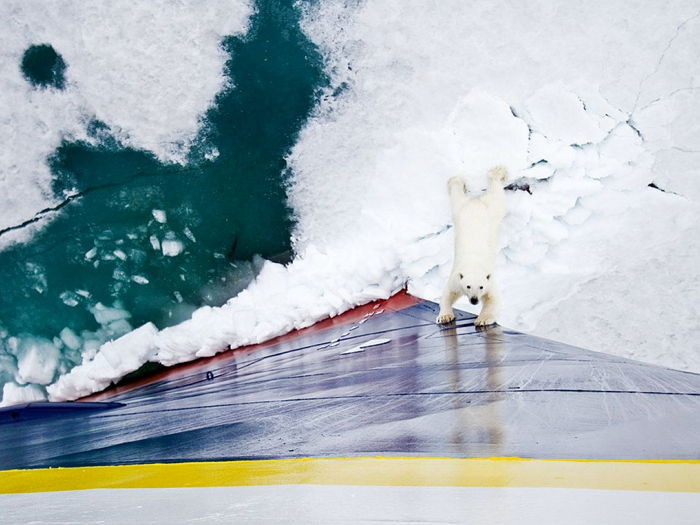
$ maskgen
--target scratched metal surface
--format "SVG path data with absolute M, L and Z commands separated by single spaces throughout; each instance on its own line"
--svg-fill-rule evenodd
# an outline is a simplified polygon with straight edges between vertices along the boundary
M 500 328 L 476 330 L 470 314 L 460 314 L 455 326 L 444 328 L 435 325 L 436 304 L 422 301 L 402 309 L 391 302 L 364 309 L 361 318 L 310 331 L 246 352 L 236 352 L 182 369 L 149 384 L 103 396 L 103 400 L 124 404 L 77 411 L 59 409 L 53 414 L 32 415 L 31 406 L 0 423 L 0 469 L 253 458 L 389 455 L 474 457 L 513 456 L 544 458 L 699 459 L 700 449 L 700 375 L 671 370 L 577 348 Z M 367 340 L 388 339 L 384 344 L 345 354 Z

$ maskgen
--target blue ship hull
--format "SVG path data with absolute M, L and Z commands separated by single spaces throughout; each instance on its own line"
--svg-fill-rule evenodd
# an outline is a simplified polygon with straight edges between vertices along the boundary
M 498 327 L 475 328 L 473 315 L 461 312 L 453 326 L 436 326 L 437 305 L 401 293 L 386 301 L 371 304 L 269 342 L 176 367 L 131 384 L 116 387 L 78 403 L 34 404 L 7 408 L 0 413 L 0 492 L 10 494 L 109 488 L 201 487 L 329 485 L 404 487 L 510 487 L 623 490 L 700 493 L 700 376 L 577 348 Z

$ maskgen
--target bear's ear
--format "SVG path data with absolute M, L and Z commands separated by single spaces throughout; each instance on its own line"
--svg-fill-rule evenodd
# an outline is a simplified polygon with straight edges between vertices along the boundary
M 489 274 L 486 276 L 487 280 L 490 280 L 491 274 Z
M 460 281 L 463 277 L 463 274 L 461 273 L 458 274 Z

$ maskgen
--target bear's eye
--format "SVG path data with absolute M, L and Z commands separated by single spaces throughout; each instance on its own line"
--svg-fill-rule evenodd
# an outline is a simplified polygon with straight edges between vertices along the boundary
M 471 286 L 469 285 L 468 284 L 466 288 L 468 289 L 471 289 Z
M 489 273 L 486 277 L 487 279 L 488 280 L 489 280 L 491 276 Z
M 483 290 L 484 287 L 482 286 L 478 287 L 481 289 L 479 290 Z

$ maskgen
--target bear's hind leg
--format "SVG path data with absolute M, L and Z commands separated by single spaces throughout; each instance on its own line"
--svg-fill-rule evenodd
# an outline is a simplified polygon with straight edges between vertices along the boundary
M 468 190 L 466 182 L 462 177 L 454 176 L 449 179 L 447 184 L 448 188 L 448 194 L 450 198 L 451 209 L 454 217 L 457 210 L 468 200 L 467 193 Z
M 480 198 L 481 202 L 489 208 L 493 220 L 493 224 L 497 226 L 504 216 L 506 211 L 505 206 L 505 195 L 504 186 L 507 181 L 508 175 L 507 169 L 501 166 L 497 166 L 488 170 L 488 183 L 487 190 Z

